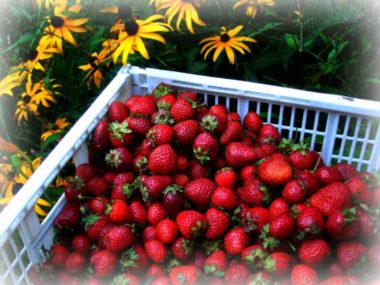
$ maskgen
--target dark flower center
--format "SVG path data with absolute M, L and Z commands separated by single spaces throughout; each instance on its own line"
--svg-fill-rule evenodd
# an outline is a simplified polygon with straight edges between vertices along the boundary
M 30 50 L 27 56 L 27 60 L 33 61 L 37 57 L 38 53 L 36 50 Z
M 226 33 L 225 33 L 221 35 L 220 38 L 221 42 L 228 42 L 230 40 L 230 36 Z
M 132 16 L 132 11 L 129 5 L 123 4 L 119 6 L 118 11 L 118 15 L 120 19 L 130 19 Z
M 95 56 L 91 56 L 90 61 L 89 62 L 91 66 L 95 68 L 96 66 L 97 68 L 96 60 L 97 62 L 97 57 Z
M 52 23 L 53 27 L 58 28 L 63 26 L 64 22 L 64 21 L 61 17 L 57 16 L 53 16 L 52 18 L 51 16 L 51 25 Z
M 129 36 L 130 35 L 136 35 L 138 31 L 139 27 L 139 26 L 135 21 L 131 20 L 127 20 L 125 23 L 125 29 Z
M 22 100 L 24 103 L 24 104 L 28 104 L 30 102 L 31 98 L 31 96 L 27 95 L 23 97 Z

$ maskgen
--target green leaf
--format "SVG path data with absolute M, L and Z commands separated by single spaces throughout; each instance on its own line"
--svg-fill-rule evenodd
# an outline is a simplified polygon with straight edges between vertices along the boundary
M 285 39 L 285 40 L 288 46 L 294 49 L 297 49 L 299 46 L 299 40 L 298 36 L 287 33 L 284 35 Z
M 260 34 L 266 31 L 282 25 L 284 24 L 280 23 L 270 23 L 268 24 L 267 24 L 253 32 L 249 34 L 248 33 L 248 37 L 255 37 L 255 36 Z
M 22 162 L 19 156 L 15 154 L 11 156 L 11 162 L 13 169 L 15 169 L 17 173 L 21 170 L 20 169 Z
M 201 73 L 206 70 L 206 69 L 208 65 L 206 62 L 200 62 L 198 61 L 193 63 L 189 66 L 188 71 L 190 73 L 197 74 Z
M 36 35 L 33 33 L 26 33 L 19 37 L 19 38 L 16 42 L 11 45 L 6 49 L 0 52 L 0 55 L 5 53 L 9 51 L 10 50 L 14 49 L 20 45 L 26 42 L 30 42 Z
M 58 138 L 60 138 L 62 134 L 61 133 L 57 133 L 55 134 L 54 134 L 47 138 L 44 142 L 42 148 L 43 146 L 43 150 L 44 149 L 50 145 L 51 143 L 56 142 Z
M 378 84 L 380 85 L 380 79 L 375 77 L 370 77 L 365 80 L 367 83 Z

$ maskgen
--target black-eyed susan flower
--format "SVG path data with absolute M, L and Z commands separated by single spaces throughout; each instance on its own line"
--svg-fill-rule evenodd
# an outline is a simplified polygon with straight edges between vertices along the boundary
M 52 126 L 50 126 L 49 130 L 45 131 L 41 136 L 41 140 L 44 142 L 49 138 L 54 135 L 57 134 L 62 133 L 63 130 L 71 124 L 68 122 L 67 122 L 66 118 L 63 117 L 56 120 L 54 125 Z
M 38 111 L 38 107 L 41 105 L 46 108 L 50 107 L 49 103 L 55 103 L 55 100 L 53 96 L 53 91 L 56 95 L 60 93 L 54 90 L 61 86 L 57 84 L 51 84 L 51 90 L 47 89 L 44 83 L 44 80 L 42 80 L 33 84 L 31 80 L 27 80 L 25 91 L 21 94 L 21 98 L 18 102 L 16 106 L 16 112 L 15 112 L 19 125 L 22 120 L 28 121 L 28 114 L 39 115 Z
M 14 72 L 16 73 L 11 73 L 6 76 L 2 79 L 0 81 L 0 97 L 5 94 L 11 96 L 13 96 L 13 92 L 12 90 L 16 87 L 20 86 L 21 82 L 21 72 Z
M 54 16 L 50 17 L 46 17 L 46 19 L 49 24 L 44 30 L 44 36 L 41 37 L 40 42 L 41 45 L 57 48 L 59 52 L 63 52 L 62 43 L 62 38 L 73 45 L 76 45 L 76 42 L 71 32 L 78 33 L 82 33 L 88 30 L 84 27 L 80 27 L 84 24 L 89 20 L 88 18 L 72 19 L 62 14 L 63 11 L 55 10 Z
M 95 86 L 99 89 L 103 75 L 99 68 L 101 64 L 107 60 L 110 52 L 109 48 L 111 47 L 107 46 L 106 47 L 102 49 L 100 53 L 95 52 L 91 54 L 91 58 L 89 63 L 84 65 L 79 66 L 78 68 L 84 71 L 88 71 L 85 78 L 86 80 L 87 86 L 90 87 L 91 82 L 94 82 Z
M 205 52 L 204 57 L 205 60 L 211 51 L 215 50 L 213 57 L 213 62 L 215 62 L 223 50 L 227 55 L 230 64 L 235 64 L 235 56 L 234 49 L 242 54 L 246 52 L 250 53 L 251 52 L 248 46 L 244 42 L 257 42 L 253 39 L 248 37 L 242 36 L 237 36 L 244 26 L 240 25 L 228 31 L 225 27 L 222 27 L 220 35 L 216 35 L 212 37 L 206 38 L 201 41 L 200 44 L 204 44 L 201 50 L 201 54 Z
M 272 7 L 275 5 L 275 1 L 273 0 L 239 0 L 234 4 L 233 9 L 235 9 L 241 6 L 245 6 L 246 10 L 246 15 L 249 17 L 254 18 L 256 15 L 259 8 L 261 12 L 263 10 L 264 6 Z
M 139 52 L 145 59 L 149 60 L 150 58 L 143 39 L 149 39 L 158 41 L 162 43 L 166 43 L 165 39 L 160 35 L 159 36 L 158 32 L 167 32 L 171 29 L 168 25 L 162 22 L 156 22 L 164 18 L 160 15 L 156 14 L 151 16 L 144 20 L 136 20 L 132 19 L 128 20 L 121 24 L 121 26 L 117 28 L 120 32 L 118 36 L 116 49 L 112 52 L 112 57 L 115 64 L 117 62 L 119 57 L 121 56 L 123 64 L 126 64 L 129 55 L 135 51 Z
M 201 20 L 198 15 L 197 9 L 199 9 L 204 0 L 154 0 L 149 2 L 156 5 L 154 6 L 159 10 L 166 9 L 165 16 L 169 25 L 170 25 L 175 16 L 177 16 L 176 27 L 180 32 L 180 23 L 184 20 L 187 28 L 190 33 L 194 33 L 193 22 L 200 26 L 206 26 L 206 23 Z

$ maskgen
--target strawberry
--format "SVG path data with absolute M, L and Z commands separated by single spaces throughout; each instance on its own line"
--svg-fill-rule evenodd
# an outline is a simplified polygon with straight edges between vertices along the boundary
M 197 94 L 193 92 L 180 92 L 177 96 L 177 98 L 188 99 L 192 101 L 197 101 Z
M 323 212 L 317 208 L 313 207 L 309 207 L 304 210 L 300 212 L 297 218 L 297 228 L 300 233 L 309 235 L 315 235 L 320 233 L 325 227 L 325 221 L 323 216 Z
M 179 259 L 180 260 L 188 260 L 192 254 L 194 250 L 194 246 L 192 242 L 189 240 L 182 237 L 180 237 L 176 239 L 171 246 L 171 250 L 175 258 Z
M 244 215 L 242 220 L 245 227 L 246 231 L 260 233 L 260 232 L 264 225 L 268 223 L 270 218 L 269 211 L 267 208 L 261 207 L 255 207 L 248 209 Z
M 249 277 L 247 285 L 248 284 L 268 285 L 272 284 L 272 279 L 271 275 L 264 271 L 257 271 Z M 281 283 L 281 281 L 279 281 L 278 285 L 283 285 L 290 284 L 290 280 L 289 283 Z
M 107 216 L 112 223 L 119 224 L 127 223 L 132 221 L 132 217 L 131 212 L 128 205 L 122 200 L 114 200 L 107 208 L 106 212 Z
M 148 96 L 140 96 L 136 101 L 130 108 L 129 110 L 133 115 L 138 116 L 149 116 L 153 114 L 156 110 L 156 103 L 154 97 Z
M 164 190 L 167 187 L 174 182 L 173 178 L 172 176 L 164 175 L 154 175 L 147 177 L 140 188 L 140 191 L 144 200 L 151 199 L 157 199 L 161 197 Z
M 335 168 L 339 171 L 341 175 L 344 180 L 348 180 L 352 178 L 357 177 L 359 173 L 358 172 L 352 165 L 342 162 L 335 164 L 334 167 Z
M 211 200 L 212 204 L 216 207 L 222 208 L 226 210 L 231 210 L 237 207 L 238 203 L 238 199 L 235 193 L 231 188 L 223 187 L 217 187 L 213 193 L 212 192 Z
M 315 159 L 316 158 L 314 154 L 312 152 L 305 149 L 300 149 L 302 150 L 296 150 L 291 152 L 289 156 L 289 160 L 290 164 L 298 170 L 313 169 L 315 166 L 317 162 Z
M 176 222 L 170 219 L 165 219 L 161 221 L 156 225 L 156 231 L 157 239 L 164 243 L 165 244 L 169 244 L 173 243 L 176 238 L 178 234 L 178 228 Z
M 243 122 L 245 128 L 254 132 L 257 133 L 259 132 L 263 124 L 261 118 L 256 112 L 250 111 L 245 116 Z
M 215 175 L 214 179 L 217 186 L 221 187 L 232 188 L 236 183 L 238 178 L 236 172 L 230 167 L 224 167 L 216 172 Z
M 242 167 L 247 165 L 255 161 L 256 160 L 256 156 L 253 148 L 246 145 L 242 143 L 237 142 L 233 142 L 229 144 L 228 144 L 226 148 L 225 155 L 227 164 L 232 167 Z
M 93 165 L 88 163 L 84 163 L 77 166 L 75 171 L 75 175 L 80 178 L 86 183 L 89 180 L 97 175 L 97 172 Z
M 105 120 L 101 120 L 96 126 L 92 133 L 91 139 L 90 140 L 90 144 L 93 151 L 97 152 L 101 152 L 105 151 L 109 148 L 111 144 L 109 136 L 108 127 L 109 129 L 109 122 Z
M 294 266 L 291 272 L 291 278 L 292 284 L 297 285 L 315 285 L 319 284 L 319 279 L 317 271 L 316 271 L 311 267 L 307 265 L 303 264 L 299 264 Z
M 176 123 L 191 119 L 195 117 L 196 112 L 195 107 L 196 109 L 196 103 L 193 101 L 180 98 L 178 98 L 176 102 L 172 105 L 170 109 L 170 113 L 175 122 Z
M 120 268 L 124 271 L 132 272 L 136 274 L 138 273 L 142 273 L 146 268 L 148 264 L 148 257 L 144 249 L 141 245 L 137 244 L 136 244 L 126 251 L 122 253 L 119 263 L 120 264 Z
M 351 193 L 352 198 L 356 201 L 360 203 L 368 204 L 371 202 L 372 198 L 372 194 L 367 185 L 364 181 L 356 177 L 354 177 L 347 181 L 346 184 Z
M 203 129 L 204 130 L 214 134 L 219 134 L 223 133 L 227 126 L 227 118 L 225 114 L 215 113 L 209 113 L 205 115 L 204 115 L 201 120 L 200 125 Z
M 118 173 L 115 177 L 113 181 L 114 186 L 118 185 L 119 184 L 123 185 L 125 184 L 129 184 L 135 181 L 135 176 L 133 172 L 127 171 L 129 172 L 124 172 Z
M 284 185 L 293 178 L 293 170 L 292 168 L 284 156 L 280 154 L 275 154 L 270 157 L 266 159 L 259 165 L 258 170 L 258 175 L 261 180 L 271 186 L 275 186 Z
M 64 193 L 65 197 L 68 202 L 78 202 L 79 198 L 79 196 L 84 194 L 86 191 L 84 181 L 79 177 L 73 177 L 68 180 L 68 184 L 65 186 Z
M 189 158 L 186 156 L 182 154 L 178 154 L 177 157 L 177 170 L 179 173 L 183 173 L 187 171 L 189 167 Z
M 68 202 L 64 207 L 55 219 L 54 222 L 54 227 L 58 229 L 62 229 L 66 230 L 71 229 L 75 229 L 79 228 L 82 216 L 82 215 L 79 208 L 77 204 L 72 203 Z
M 197 121 L 195 120 L 185 120 L 175 124 L 173 127 L 174 134 L 176 140 L 180 146 L 189 145 L 193 144 L 193 143 L 199 132 L 199 125 Z
M 193 180 L 200 178 L 205 178 L 209 176 L 211 171 L 211 167 L 208 165 L 202 165 L 197 159 L 193 159 L 190 163 L 190 166 L 188 171 L 188 175 L 192 181 Z
M 207 132 L 201 132 L 195 139 L 193 143 L 193 149 L 194 155 L 202 164 L 206 162 L 213 161 L 217 158 L 219 150 L 219 146 L 218 142 L 214 136 Z
M 157 104 L 157 108 L 166 110 L 170 110 L 171 106 L 174 104 L 177 99 L 176 98 L 173 94 L 166 94 L 158 99 Z
M 125 274 L 119 274 L 115 276 L 112 280 L 112 285 L 122 285 L 126 284 L 131 285 L 140 285 L 141 283 L 138 277 L 133 274 L 127 273 L 123 273 Z
M 165 244 L 158 240 L 149 240 L 145 242 L 144 247 L 147 255 L 152 261 L 156 263 L 160 263 L 164 261 L 168 255 L 168 251 L 165 245 Z
M 84 254 L 88 253 L 91 247 L 92 243 L 88 236 L 84 234 L 78 234 L 73 238 L 71 243 L 73 251 Z
M 210 208 L 206 211 L 205 216 L 206 220 L 209 226 L 208 227 L 206 231 L 205 235 L 207 239 L 211 240 L 223 237 L 224 234 L 228 229 L 230 225 L 230 217 L 224 212 L 215 208 Z
M 367 248 L 362 244 L 358 242 L 354 241 L 350 241 L 346 242 L 342 242 L 338 244 L 337 249 L 337 259 L 339 263 L 342 267 L 343 268 L 347 270 L 360 263 L 363 262 L 367 251 Z
M 241 261 L 245 264 L 256 269 L 258 269 L 262 268 L 264 264 L 264 260 L 266 259 L 267 255 L 267 253 L 262 245 L 257 244 L 253 244 L 253 245 L 246 247 L 241 253 Z
M 127 148 L 123 147 L 116 147 L 118 148 L 111 149 L 107 154 L 105 157 L 105 161 L 108 166 L 116 171 L 120 172 L 132 169 L 133 165 L 133 159 L 134 159 L 133 155 Z
M 176 220 L 177 225 L 180 232 L 183 237 L 187 239 L 193 239 L 199 236 L 205 231 L 207 230 L 208 225 L 205 216 L 199 212 L 198 212 L 194 210 L 184 210 L 177 215 Z
M 132 246 L 135 241 L 135 237 L 130 227 L 128 226 L 120 225 L 122 226 L 118 226 L 114 227 L 107 232 L 104 238 L 104 242 L 105 246 L 108 250 L 116 253 L 121 252 L 127 249 Z
M 176 174 L 173 176 L 174 182 L 174 184 L 178 185 L 178 186 L 183 188 L 184 187 L 188 184 L 190 180 L 187 175 L 183 174 Z
M 239 175 L 240 180 L 243 184 L 253 176 L 257 177 L 257 166 L 255 165 L 246 165 L 240 170 Z
M 285 252 L 275 251 L 277 252 L 273 252 L 265 259 L 263 268 L 266 272 L 271 273 L 277 277 L 280 277 L 285 276 L 289 274 L 293 265 L 295 262 L 294 258 L 292 256 Z
M 149 284 L 152 285 L 171 285 L 171 282 L 169 277 L 165 276 L 159 276 L 152 280 L 153 281 Z
M 235 227 L 229 230 L 224 237 L 223 241 L 226 252 L 231 255 L 236 255 L 241 254 L 244 248 L 248 246 L 250 238 L 248 234 L 245 231 L 244 227 L 240 226 L 235 226 Z
M 372 239 L 374 234 L 378 233 L 379 226 L 377 222 L 378 220 L 376 212 L 377 213 L 378 213 L 377 209 L 372 213 L 368 210 L 371 210 L 362 204 L 361 207 L 356 207 L 356 213 L 357 219 L 359 226 L 359 235 L 361 239 L 368 240 Z
M 176 154 L 173 148 L 168 144 L 164 144 L 157 147 L 153 150 L 149 156 L 148 161 L 148 169 L 154 173 L 154 174 L 158 174 L 165 175 L 175 172 L 176 168 Z
M 353 285 L 358 285 L 362 283 L 355 277 L 355 279 L 351 279 L 350 276 L 345 275 L 341 274 L 342 275 L 335 275 L 321 281 L 320 285 L 344 285 L 348 284 Z M 368 282 L 367 284 L 369 284 Z
M 227 268 L 228 262 L 226 253 L 222 250 L 217 250 L 210 254 L 207 258 L 204 265 L 204 272 L 207 274 L 211 274 L 216 276 L 223 277 L 224 273 Z
M 118 260 L 118 258 L 116 254 L 108 250 L 101 250 L 96 252 L 91 256 L 90 261 L 91 264 L 94 271 L 94 275 L 97 277 L 104 277 L 109 276 L 113 273 L 117 266 Z
M 219 140 L 220 144 L 225 145 L 227 145 L 233 142 L 238 141 L 243 137 L 243 128 L 240 122 L 232 121 L 228 121 L 226 127 L 224 131 L 220 136 Z
M 90 193 L 91 194 L 94 196 L 101 196 L 107 192 L 110 188 L 110 186 L 104 177 L 93 177 L 86 183 L 86 187 Z
M 157 203 L 154 203 L 149 207 L 147 217 L 148 221 L 151 225 L 156 226 L 160 221 L 164 220 L 167 216 L 167 211 L 165 207 L 162 203 L 159 202 L 155 202 Z
M 100 279 L 95 277 L 90 277 L 92 278 L 89 278 L 85 284 L 88 285 L 104 285 L 102 281 Z
M 269 211 L 270 217 L 271 219 L 278 216 L 282 214 L 285 214 L 290 212 L 290 208 L 289 205 L 284 199 L 280 198 L 276 198 L 276 199 L 272 201 L 272 202 L 269 206 Z
M 147 211 L 142 202 L 138 201 L 134 201 L 130 203 L 129 208 L 131 213 L 132 221 L 141 225 L 145 225 L 147 221 Z
M 151 142 L 152 146 L 158 146 L 164 144 L 169 144 L 173 141 L 174 137 L 174 133 L 173 128 L 169 126 L 164 124 L 157 124 L 150 128 L 150 129 L 147 134 L 147 139 Z
M 335 261 L 327 265 L 326 270 L 326 276 L 330 276 L 339 275 L 343 274 L 344 270 L 343 269 L 337 261 Z
M 65 270 L 66 272 L 75 273 L 81 271 L 86 265 L 86 260 L 85 256 L 81 253 L 77 252 L 73 252 L 68 255 L 65 261 Z
M 147 280 L 153 277 L 153 278 L 161 276 L 165 276 L 165 274 L 164 270 L 162 266 L 158 264 L 150 264 L 146 270 L 145 275 L 146 280 Z
M 193 265 L 186 265 L 184 266 L 176 266 L 170 269 L 169 276 L 172 284 L 175 285 L 197 285 L 201 274 L 200 270 L 197 266 Z
M 156 240 L 157 238 L 156 228 L 153 226 L 147 226 L 143 229 L 142 234 L 142 238 L 143 242 L 145 242 L 149 240 Z
M 259 132 L 259 143 L 262 144 L 267 143 L 276 145 L 279 143 L 280 139 L 280 135 L 277 129 L 273 125 L 269 124 L 264 124 L 261 128 Z
M 141 96 L 135 95 L 133 95 L 127 99 L 124 104 L 128 111 L 129 111 L 134 104 L 138 101 Z
M 243 186 L 237 192 L 237 194 L 241 200 L 251 206 L 259 206 L 263 205 L 269 201 L 270 199 L 270 195 L 267 187 L 260 182 L 261 181 L 254 177 L 252 177 L 246 181 Z
M 284 187 L 282 191 L 282 198 L 286 201 L 292 204 L 298 203 L 302 203 L 305 200 L 306 196 L 306 191 L 304 187 L 303 182 L 300 180 L 290 180 Z
M 84 223 L 87 236 L 93 241 L 98 241 L 101 230 L 108 225 L 110 225 L 110 221 L 108 219 L 105 215 L 95 216 L 97 215 L 87 215 L 89 216 L 85 216 L 82 220 L 82 223 Z
M 231 112 L 227 114 L 227 120 L 228 122 L 233 121 L 241 123 L 241 118 L 239 114 L 240 113 L 235 112 Z
M 308 196 L 312 195 L 313 194 L 318 191 L 321 187 L 318 179 L 314 173 L 307 170 L 303 170 L 305 171 L 298 171 L 296 172 L 296 176 L 298 180 L 302 181 L 303 184 Z
M 273 237 L 282 240 L 284 240 L 288 238 L 294 233 L 295 225 L 295 220 L 287 214 L 282 214 L 280 215 L 275 217 L 270 220 L 269 225 L 269 234 Z
M 263 144 L 258 146 L 254 149 L 257 159 L 262 159 L 267 157 L 277 152 L 276 146 L 266 143 Z
M 213 114 L 217 114 L 226 115 L 228 114 L 228 110 L 227 107 L 221 104 L 218 104 L 210 106 L 209 113 Z
M 116 122 L 111 122 L 109 125 L 109 135 L 111 143 L 112 146 L 116 148 L 117 147 L 128 146 L 132 145 L 132 144 L 134 140 L 134 134 L 132 134 L 132 130 L 128 127 L 128 121 L 124 121 L 120 123 Z
M 70 253 L 68 249 L 62 244 L 54 244 L 51 250 L 51 256 L 50 260 L 51 264 L 55 266 L 56 267 L 60 267 L 64 266 L 66 260 Z
M 151 144 L 149 140 L 147 139 L 143 139 L 141 143 L 138 146 L 136 150 L 137 155 L 136 154 L 135 160 L 137 156 L 140 156 L 148 157 L 153 150 L 154 148 Z M 145 164 L 147 165 L 147 161 L 146 163 L 144 161 L 144 165 Z
M 127 110 L 124 104 L 120 101 L 116 101 L 112 102 L 108 109 L 107 115 L 109 120 L 111 121 L 115 121 L 121 123 L 127 116 Z
M 174 94 L 175 90 L 171 87 L 168 85 L 164 83 L 159 83 L 154 89 L 151 94 L 156 98 L 158 98 L 160 99 L 165 96 L 169 95 L 174 96 L 171 94 Z
M 335 182 L 339 182 L 343 181 L 343 178 L 339 171 L 335 168 L 333 167 L 323 166 L 316 171 L 316 174 L 321 184 L 326 185 L 327 185 L 331 184 Z
M 173 218 L 175 218 L 180 211 L 184 209 L 185 201 L 185 197 L 183 192 L 183 188 L 176 185 L 177 184 L 173 184 L 166 187 L 166 188 L 163 192 L 164 197 L 163 198 L 163 202 L 167 210 L 169 215 Z
M 151 124 L 148 118 L 142 117 L 128 117 L 126 120 L 127 124 L 128 122 L 128 126 L 132 131 L 133 133 L 139 135 L 139 136 L 143 136 L 145 137 L 151 126 Z
M 226 284 L 236 285 L 241 284 L 245 284 L 247 281 L 249 277 L 249 271 L 248 267 L 244 264 L 240 262 L 232 262 L 226 270 L 224 280 Z
M 206 209 L 209 205 L 211 201 L 211 196 L 215 189 L 216 188 L 214 183 L 210 180 L 206 178 L 200 178 L 194 180 L 187 184 L 184 190 L 184 193 L 187 200 L 196 208 L 202 210 Z
M 321 189 L 310 197 L 310 204 L 315 207 L 319 209 L 327 216 L 331 215 L 334 211 L 338 211 L 344 209 L 350 205 L 350 192 L 346 185 L 340 182 L 335 182 Z
M 326 230 L 334 239 L 339 240 L 349 240 L 353 238 L 357 234 L 359 230 L 359 223 L 355 220 L 357 220 L 356 212 L 356 208 L 347 208 L 347 209 L 336 211 L 327 218 L 326 225 Z
M 117 175 L 116 172 L 111 171 L 107 171 L 107 172 L 103 174 L 103 176 L 107 182 L 107 183 L 112 184 L 114 179 L 116 176 Z
M 307 240 L 303 241 L 299 248 L 298 254 L 299 258 L 302 262 L 306 264 L 314 267 L 323 264 L 331 254 L 331 249 L 328 243 L 325 241 L 321 239 L 315 239 L 313 240 Z

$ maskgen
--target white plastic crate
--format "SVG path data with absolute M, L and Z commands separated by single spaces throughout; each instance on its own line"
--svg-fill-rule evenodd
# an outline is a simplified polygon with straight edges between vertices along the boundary
M 362 100 L 260 84 L 167 71 L 127 66 L 122 68 L 118 74 L 44 161 L 38 169 L 0 215 L 0 284 L 31 284 L 27 274 L 32 265 L 45 260 L 41 247 L 50 248 L 53 237 L 53 220 L 65 204 L 64 196 L 60 199 L 42 223 L 40 224 L 33 209 L 35 203 L 72 156 L 76 165 L 87 162 L 87 147 L 84 142 L 98 122 L 103 117 L 112 101 L 119 99 L 123 101 L 133 94 L 144 95 L 163 82 L 178 88 L 197 92 L 207 105 L 224 104 L 232 111 L 238 112 L 242 118 L 249 109 L 262 115 L 267 123 L 271 123 L 278 127 L 283 136 L 309 141 L 311 148 L 320 151 L 326 163 L 345 161 L 352 163 L 360 170 L 374 170 L 380 168 L 380 102 Z

